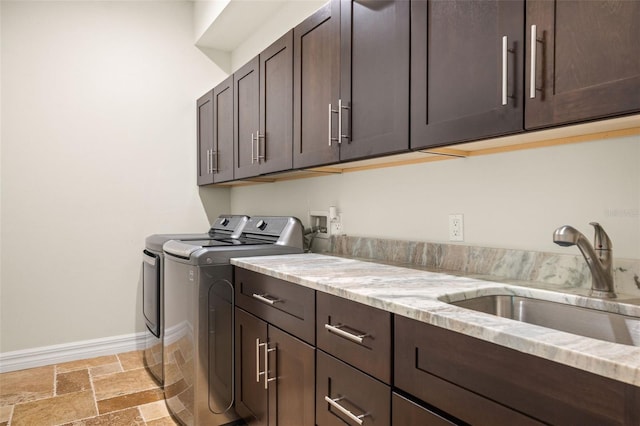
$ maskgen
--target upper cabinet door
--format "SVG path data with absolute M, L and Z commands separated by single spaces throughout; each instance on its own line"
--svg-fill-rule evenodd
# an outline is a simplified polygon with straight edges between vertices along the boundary
M 214 183 L 218 183 L 233 180 L 234 176 L 233 164 L 234 148 L 233 115 L 233 77 L 230 76 L 213 89 L 213 150 L 211 163 Z
M 261 135 L 259 131 L 259 116 L 259 58 L 256 57 L 233 74 L 234 90 L 234 149 L 234 169 L 235 179 L 239 179 L 259 175 L 259 159 L 263 154 L 259 151 Z
M 413 149 L 437 146 L 523 131 L 523 88 L 522 69 L 524 46 L 524 4 L 523 0 L 495 1 L 476 1 L 462 0 L 440 1 L 411 0 L 411 145 Z
M 210 91 L 197 100 L 197 151 L 198 157 L 197 172 L 198 170 L 197 181 L 197 185 L 204 185 L 213 183 L 212 159 L 214 110 L 213 103 L 213 91 Z
M 339 94 L 340 22 L 340 0 L 331 1 L 294 28 L 294 145 L 293 163 L 294 169 L 338 162 L 339 152 L 337 133 L 337 114 L 330 111 L 337 111 Z
M 260 126 L 257 145 L 261 174 L 292 169 L 293 140 L 293 29 L 260 53 Z
M 347 160 L 409 150 L 409 102 L 410 2 L 405 0 L 342 0 L 341 5 L 341 66 L 339 114 L 340 126 L 340 160 Z
M 527 23 L 526 110 L 525 125 L 529 129 L 640 111 L 640 2 L 627 0 L 589 1 L 531 1 L 527 0 Z

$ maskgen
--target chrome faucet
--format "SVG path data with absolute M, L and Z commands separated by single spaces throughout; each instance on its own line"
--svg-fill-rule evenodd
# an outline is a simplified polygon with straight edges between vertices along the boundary
M 613 285 L 612 252 L 612 243 L 605 231 L 596 221 L 589 224 L 595 227 L 594 245 L 592 246 L 589 241 L 584 235 L 574 228 L 566 225 L 556 229 L 553 235 L 553 242 L 561 246 L 569 246 L 576 245 L 583 255 L 592 274 L 592 288 L 590 294 L 595 297 L 610 298 L 616 298 Z

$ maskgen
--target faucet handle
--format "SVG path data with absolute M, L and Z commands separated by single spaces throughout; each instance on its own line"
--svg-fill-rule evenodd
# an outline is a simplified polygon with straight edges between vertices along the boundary
M 599 223 L 595 222 L 588 223 L 593 226 L 595 230 L 594 241 L 594 250 L 612 250 L 612 243 L 610 239 L 607 234 Z

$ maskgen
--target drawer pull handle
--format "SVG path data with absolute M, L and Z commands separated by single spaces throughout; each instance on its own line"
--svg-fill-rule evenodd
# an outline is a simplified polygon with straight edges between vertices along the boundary
M 343 325 L 337 324 L 339 325 L 324 324 L 324 328 L 330 332 L 345 338 L 352 341 L 356 343 L 362 344 L 364 339 L 369 334 L 358 334 L 360 335 L 353 334 L 342 329 Z
M 268 383 L 277 380 L 277 377 L 269 378 L 268 376 L 269 370 L 269 366 L 268 353 L 276 351 L 276 348 L 268 348 L 268 342 L 260 343 L 260 339 L 258 337 L 256 340 L 256 382 L 260 383 L 260 377 L 264 375 L 264 389 L 267 390 L 268 388 Z M 260 354 L 260 348 L 264 348 L 264 362 L 265 370 L 260 372 L 260 360 L 259 362 Z
M 535 100 L 536 96 L 536 91 L 541 90 L 536 87 L 536 72 L 537 50 L 537 43 L 543 43 L 543 41 L 537 37 L 537 25 L 531 25 L 530 46 L 530 63 L 530 98 Z
M 260 376 L 265 373 L 264 372 L 260 372 L 260 365 L 259 361 L 260 349 L 263 345 L 267 345 L 264 343 L 260 343 L 260 339 L 256 337 L 256 357 L 255 355 L 256 363 L 256 382 L 259 383 L 260 381 Z
M 277 303 L 282 301 L 279 299 L 275 299 L 269 298 L 267 294 L 262 295 L 254 293 L 253 295 L 252 293 L 252 297 L 264 303 L 266 303 L 270 305 L 275 305 L 273 304 Z
M 508 101 L 507 97 L 508 80 L 507 82 L 508 67 L 507 63 L 508 59 L 508 37 L 503 35 L 502 42 L 502 99 L 501 105 L 506 106 Z
M 344 414 L 359 425 L 363 425 L 363 418 L 369 415 L 368 413 L 363 414 L 357 416 L 337 402 L 346 398 L 342 397 L 333 399 L 328 396 L 324 396 L 324 400 L 332 406 Z

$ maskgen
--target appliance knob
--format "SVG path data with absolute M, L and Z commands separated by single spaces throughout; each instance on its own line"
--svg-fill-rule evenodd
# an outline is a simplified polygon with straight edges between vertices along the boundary
M 220 223 L 223 226 L 227 226 L 229 223 L 229 219 L 227 218 L 221 218 Z
M 258 229 L 263 230 L 267 227 L 267 223 L 263 220 L 259 220 L 256 225 Z

